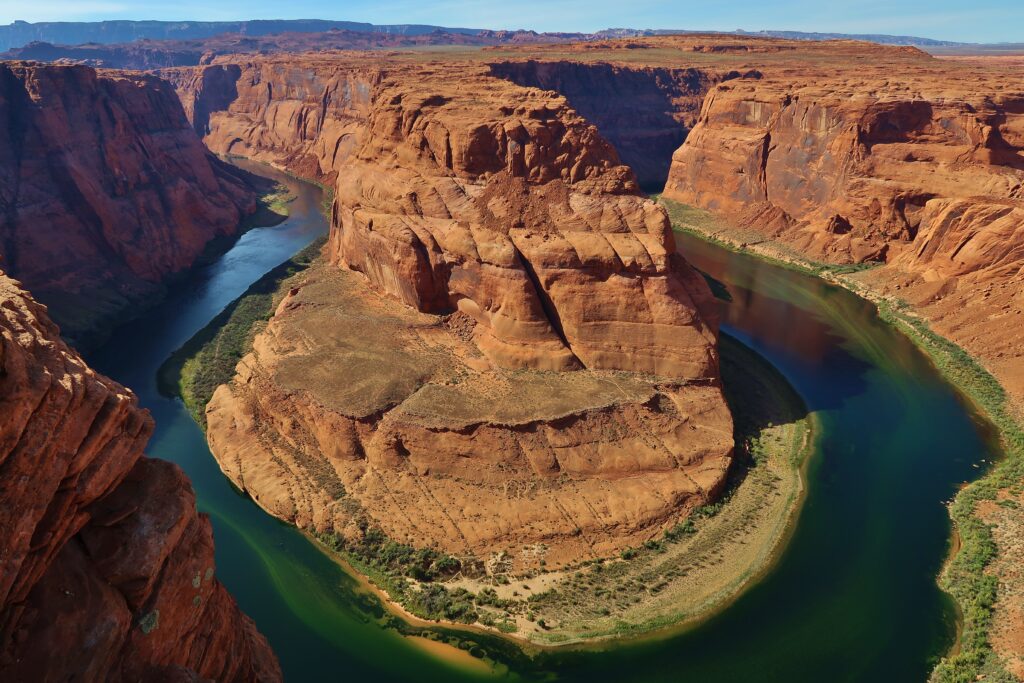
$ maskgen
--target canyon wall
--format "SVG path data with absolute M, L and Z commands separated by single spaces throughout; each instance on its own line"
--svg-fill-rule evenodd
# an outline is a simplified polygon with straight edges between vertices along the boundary
M 1009 60 L 938 61 L 915 48 L 882 46 L 851 41 L 797 42 L 763 38 L 693 35 L 560 46 L 538 46 L 506 58 L 495 73 L 581 96 L 569 75 L 585 71 L 589 90 L 615 94 L 617 75 L 692 69 L 708 74 L 741 74 L 710 86 L 683 144 L 674 153 L 664 196 L 724 216 L 721 235 L 784 259 L 803 257 L 836 264 L 869 263 L 882 266 L 857 274 L 856 279 L 872 293 L 908 302 L 935 330 L 967 349 L 999 378 L 1024 416 L 1024 350 L 1018 341 L 1024 321 L 1024 137 L 1024 78 Z M 629 96 L 602 99 L 597 111 L 616 129 L 616 116 L 626 120 L 635 105 Z M 583 92 L 580 107 L 590 106 Z
M 877 293 L 907 301 L 940 333 L 966 348 L 1000 378 L 1018 409 L 1024 415 L 1024 352 L 1019 341 L 1024 322 L 1024 81 L 1016 71 L 952 64 L 926 58 L 885 68 L 884 60 L 870 68 L 778 73 L 760 80 L 737 79 L 720 85 L 709 93 L 696 126 L 675 154 L 665 196 L 713 211 L 811 259 L 835 263 L 874 261 L 885 265 L 856 277 Z M 893 69 L 903 74 L 899 82 L 889 79 Z
M 212 156 L 191 129 L 171 85 L 151 76 L 99 73 L 88 67 L 1 63 L 0 74 L 0 264 L 46 304 L 66 335 L 80 342 L 89 342 L 98 334 L 109 330 L 126 312 L 162 294 L 164 279 L 193 265 L 213 238 L 235 235 L 243 217 L 256 210 L 255 194 L 241 173 Z
M 941 269 L 957 275 L 982 268 L 999 268 L 1013 256 L 1013 240 L 1006 241 L 997 222 L 1009 212 L 1019 211 L 1024 170 L 1024 92 L 977 89 L 951 80 L 910 82 L 904 89 L 846 78 L 793 80 L 777 78 L 732 81 L 716 88 L 707 98 L 697 127 L 675 155 L 665 196 L 724 214 L 786 239 L 806 253 L 831 261 L 883 260 L 891 244 L 907 266 Z M 949 214 L 962 214 L 969 206 L 974 215 L 970 222 L 974 234 L 966 250 L 938 246 L 951 229 Z
M 268 644 L 214 576 L 213 543 L 209 520 L 196 512 L 193 489 L 178 466 L 141 455 L 154 425 L 129 390 L 94 372 L 62 340 L 43 307 L 22 290 L 18 283 L 0 274 L 0 468 L 0 675 L 7 681 L 131 681 L 148 680 L 277 681 L 282 675 Z
M 480 556 L 509 551 L 522 566 L 607 555 L 657 534 L 720 492 L 732 451 L 731 421 L 718 384 L 716 309 L 704 280 L 677 254 L 665 212 L 640 193 L 635 177 L 597 130 L 558 95 L 492 77 L 485 65 L 410 64 L 350 56 L 227 62 L 169 73 L 212 150 L 255 157 L 333 184 L 335 196 L 325 265 L 287 297 L 230 384 L 219 388 L 208 408 L 208 438 L 223 470 L 270 512 L 304 526 L 355 536 L 374 525 L 396 539 Z M 342 386 L 330 378 L 338 373 L 350 378 Z M 543 543 L 544 553 L 522 551 Z
M 348 58 L 295 61 L 277 59 L 164 73 L 176 84 L 211 150 L 253 157 L 335 185 L 336 196 L 328 254 L 333 261 L 364 273 L 379 289 L 423 311 L 442 312 L 459 309 L 474 319 L 480 349 L 499 365 L 542 369 L 595 368 L 650 372 L 686 378 L 715 377 L 717 370 L 714 352 L 715 310 L 706 286 L 676 253 L 665 211 L 642 197 L 630 168 L 621 164 L 614 149 L 559 96 L 488 77 L 485 66 L 473 73 L 441 66 L 381 68 L 373 59 Z M 590 300 L 585 311 L 579 303 L 594 291 L 602 293 L 602 307 Z
M 633 169 L 641 185 L 660 191 L 668 177 L 673 151 L 680 147 L 690 129 L 695 125 L 707 92 L 718 82 L 737 77 L 739 72 L 714 68 L 672 68 L 572 61 L 509 60 L 490 64 L 491 73 L 521 85 L 554 91 L 562 95 L 613 144 L 623 161 Z

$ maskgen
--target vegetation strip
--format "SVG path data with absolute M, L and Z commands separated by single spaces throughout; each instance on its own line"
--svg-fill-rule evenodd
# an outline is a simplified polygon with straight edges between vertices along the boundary
M 961 611 L 963 623 L 958 650 L 938 663 L 931 676 L 934 683 L 966 683 L 978 680 L 1013 683 L 1016 679 L 1006 671 L 990 641 L 994 607 L 998 593 L 998 577 L 987 570 L 996 558 L 998 551 L 991 529 L 978 515 L 977 506 L 983 500 L 996 501 L 1000 491 L 1007 490 L 1016 497 L 1024 491 L 1024 427 L 1012 416 L 1004 389 L 997 380 L 961 347 L 931 330 L 925 321 L 914 315 L 906 303 L 871 295 L 863 286 L 845 276 L 864 268 L 817 263 L 788 253 L 786 247 L 768 242 L 761 236 L 752 249 L 749 232 L 725 226 L 707 212 L 659 197 L 677 229 L 731 251 L 743 253 L 828 280 L 872 301 L 878 307 L 879 317 L 904 334 L 929 356 L 944 378 L 979 409 L 998 431 L 1004 457 L 979 479 L 964 487 L 949 506 L 949 512 L 961 545 L 945 567 L 938 583 L 955 599 Z
M 161 393 L 168 396 L 180 396 L 196 422 L 206 428 L 205 407 L 216 388 L 221 384 L 229 382 L 234 375 L 236 365 L 251 347 L 252 341 L 262 326 L 272 315 L 278 303 L 287 291 L 281 284 L 310 265 L 322 248 L 327 238 L 319 238 L 291 258 L 270 271 L 250 286 L 243 295 L 230 304 L 207 325 L 167 359 L 158 372 L 158 385 Z

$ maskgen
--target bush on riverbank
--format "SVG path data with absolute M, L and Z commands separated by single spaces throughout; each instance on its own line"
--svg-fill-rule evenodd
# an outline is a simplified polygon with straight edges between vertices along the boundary
M 983 500 L 995 500 L 999 490 L 1021 486 L 1024 481 L 1024 430 L 1010 414 L 1005 393 L 1000 383 L 963 349 L 932 331 L 925 322 L 909 315 L 886 302 L 879 306 L 880 316 L 903 332 L 927 352 L 940 372 L 978 407 L 998 429 L 1005 457 L 984 476 L 959 492 L 949 509 L 962 546 L 949 563 L 941 579 L 942 587 L 955 598 L 962 612 L 963 628 L 959 652 L 939 663 L 931 676 L 934 683 L 966 683 L 976 681 L 980 675 L 987 681 L 1012 683 L 1014 679 L 1002 667 L 992 648 L 989 635 L 998 589 L 998 577 L 985 572 L 998 553 L 990 527 L 976 515 L 976 505 Z
M 368 577 L 394 600 L 415 616 L 431 620 L 442 620 L 469 624 L 480 620 L 481 613 L 476 607 L 488 605 L 503 609 L 507 606 L 493 592 L 476 595 L 462 588 L 450 589 L 438 582 L 450 578 L 462 570 L 462 562 L 457 558 L 432 548 L 418 548 L 391 540 L 378 528 L 367 528 L 358 542 L 348 541 L 333 532 L 315 533 L 315 537 L 330 550 L 338 554 L 359 572 Z

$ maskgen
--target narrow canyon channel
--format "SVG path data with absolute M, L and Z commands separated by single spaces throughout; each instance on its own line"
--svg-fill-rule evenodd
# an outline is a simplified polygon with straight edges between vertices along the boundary
M 818 444 L 807 468 L 807 498 L 786 549 L 770 573 L 721 613 L 692 628 L 635 641 L 564 650 L 524 651 L 500 637 L 441 628 L 403 629 L 420 637 L 401 636 L 375 597 L 298 531 L 272 518 L 231 487 L 209 452 L 203 434 L 180 401 L 159 395 L 156 372 L 165 359 L 266 272 L 328 230 L 321 212 L 322 192 L 314 186 L 243 161 L 243 165 L 288 185 L 297 197 L 284 224 L 248 231 L 230 251 L 177 287 L 163 304 L 117 333 L 88 359 L 94 368 L 133 388 L 158 424 L 148 453 L 181 464 L 194 483 L 201 509 L 212 517 L 217 546 L 217 574 L 273 645 L 288 681 L 445 681 L 489 679 L 587 681 L 924 681 L 933 663 L 954 643 L 956 610 L 934 582 L 948 549 L 950 527 L 944 506 L 962 482 L 977 476 L 996 448 L 986 424 L 957 395 L 910 342 L 879 320 L 871 304 L 825 282 L 676 233 L 679 248 L 694 265 L 726 285 L 733 301 L 723 304 L 723 330 L 768 359 L 784 374 L 819 420 Z M 456 642 L 485 661 L 449 646 L 437 646 L 421 636 Z

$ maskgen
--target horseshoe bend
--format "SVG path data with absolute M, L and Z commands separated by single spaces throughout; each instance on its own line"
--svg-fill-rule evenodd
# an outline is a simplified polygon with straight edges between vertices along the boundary
M 715 34 L 625 37 L 421 34 L 409 50 L 393 35 L 331 33 L 317 52 L 317 32 L 244 43 L 219 36 L 194 63 L 142 72 L 22 62 L 0 62 L 0 120 L 6 121 L 4 249 L 2 372 L 4 490 L 0 669 L 20 680 L 51 680 L 77 670 L 86 679 L 277 680 L 306 677 L 317 660 L 282 629 L 252 595 L 306 589 L 253 578 L 239 562 L 245 523 L 221 478 L 196 473 L 200 515 L 187 477 L 174 464 L 142 456 L 154 424 L 131 391 L 91 369 L 59 336 L 96 348 L 97 365 L 120 382 L 154 382 L 159 367 L 161 391 L 179 394 L 200 425 L 220 473 L 263 511 L 300 529 L 330 561 L 288 576 L 357 576 L 375 596 L 328 581 L 352 603 L 374 600 L 357 633 L 403 633 L 401 652 L 437 651 L 454 671 L 592 680 L 635 666 L 629 655 L 536 649 L 601 640 L 627 653 L 638 636 L 672 639 L 723 680 L 754 680 L 720 657 L 715 634 L 738 621 L 758 626 L 775 594 L 785 604 L 853 590 L 854 577 L 829 589 L 786 577 L 821 560 L 859 571 L 878 595 L 904 594 L 930 621 L 901 659 L 879 654 L 876 664 L 902 676 L 952 680 L 958 671 L 1012 678 L 1024 674 L 1020 624 L 1020 424 L 1024 379 L 1024 80 L 1000 58 L 935 58 L 917 47 Z M 893 534 L 904 534 L 906 583 L 870 557 Z M 157 412 L 157 456 L 179 432 L 158 422 L 172 401 L 140 385 L 143 404 Z M 885 525 L 855 493 L 879 500 L 914 482 L 918 489 L 885 509 L 908 519 Z M 297 563 L 292 536 L 258 553 L 271 575 Z M 262 249 L 269 262 L 228 287 L 218 279 Z M 814 545 L 817 518 L 844 531 L 835 546 Z M 636 681 L 679 664 L 657 652 Z M 805 615 L 823 638 L 836 607 Z M 213 534 L 231 539 L 217 558 L 227 590 L 214 575 Z M 90 647 L 47 659 L 49 643 Z M 951 518 L 961 546 L 946 557 Z M 325 237 L 272 271 L 321 230 Z M 814 677 L 790 662 L 790 681 Z M 149 41 L 145 68 L 163 48 Z
M 338 177 L 325 263 L 280 302 L 278 312 L 239 367 L 241 374 L 214 395 L 207 413 L 210 444 L 228 475 L 276 515 L 351 535 L 369 523 L 413 545 L 481 555 L 544 542 L 547 553 L 512 556 L 514 566 L 612 555 L 712 500 L 723 484 L 732 449 L 731 422 L 718 385 L 715 312 L 706 283 L 677 255 L 665 211 L 639 193 L 632 174 L 595 130 L 558 98 L 483 76 L 450 84 L 454 73 L 415 68 L 396 74 L 346 73 L 332 63 L 330 101 L 338 103 L 313 146 L 328 150 L 326 174 Z M 210 147 L 238 153 L 240 146 L 228 131 L 238 123 L 230 114 L 210 116 Z M 308 481 L 301 459 L 326 460 L 341 480 Z M 263 425 L 278 423 L 281 408 L 292 424 L 284 431 L 260 435 Z M 302 154 L 287 148 L 257 154 Z M 331 482 L 349 494 L 335 498 Z

